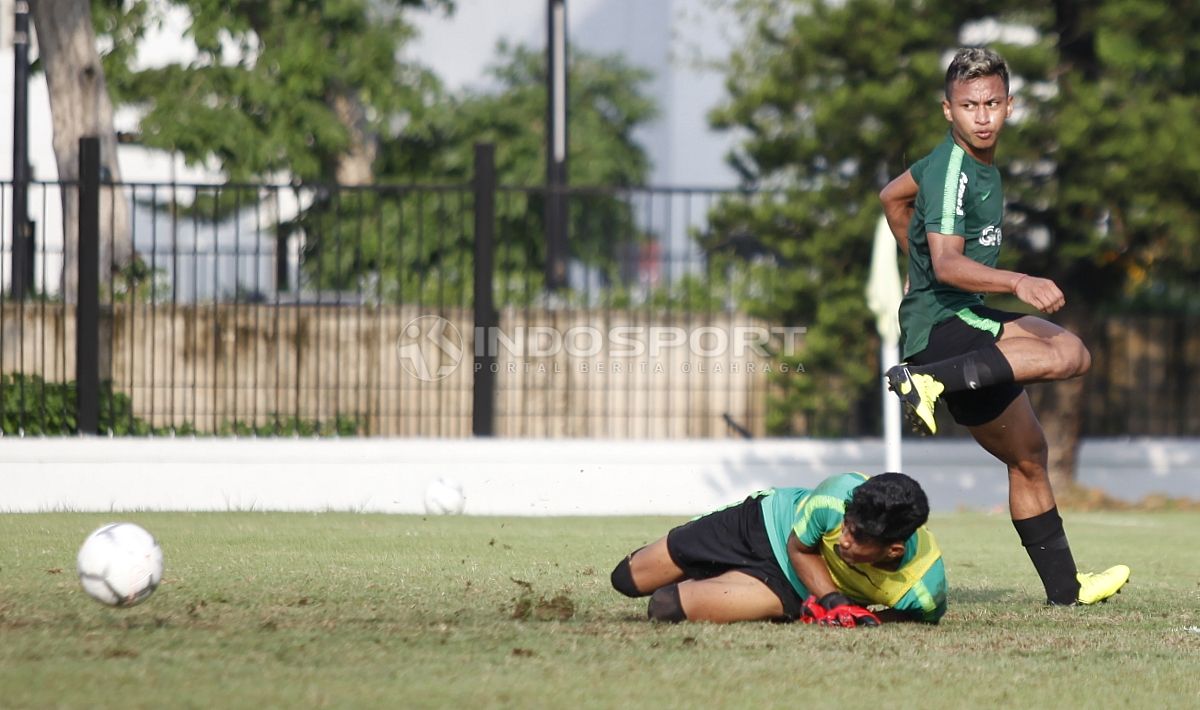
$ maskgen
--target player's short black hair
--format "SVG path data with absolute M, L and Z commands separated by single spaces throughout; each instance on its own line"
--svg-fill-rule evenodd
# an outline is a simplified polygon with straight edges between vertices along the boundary
M 928 519 L 929 507 L 925 492 L 915 480 L 902 473 L 888 472 L 870 478 L 856 488 L 845 508 L 845 519 L 855 525 L 855 535 L 886 544 L 905 541 Z
M 957 50 L 946 72 L 944 89 L 946 98 L 950 99 L 954 82 L 968 81 L 978 78 L 990 76 L 998 76 L 1002 79 L 1006 95 L 1009 91 L 1009 71 L 1006 61 L 997 53 L 991 49 L 978 47 L 968 47 Z

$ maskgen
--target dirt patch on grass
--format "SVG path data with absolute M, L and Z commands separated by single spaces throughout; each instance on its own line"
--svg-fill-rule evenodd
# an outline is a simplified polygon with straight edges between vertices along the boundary
M 513 600 L 513 607 L 511 618 L 523 620 L 552 621 L 552 620 L 565 621 L 570 619 L 576 614 L 576 606 L 567 589 L 563 590 L 548 598 L 535 592 L 531 583 L 513 578 L 512 581 L 520 587 L 520 592 Z
M 104 650 L 101 654 L 103 658 L 112 659 L 129 659 L 136 658 L 140 655 L 139 652 L 133 649 L 119 647 L 115 647 Z

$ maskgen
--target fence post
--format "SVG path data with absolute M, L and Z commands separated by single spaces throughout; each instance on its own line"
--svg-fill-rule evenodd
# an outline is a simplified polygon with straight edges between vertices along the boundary
M 495 396 L 497 373 L 493 370 L 497 357 L 491 344 L 495 330 L 499 324 L 499 316 L 494 303 L 494 244 L 496 183 L 493 144 L 480 143 L 475 145 L 474 160 L 474 339 L 474 375 L 472 433 L 476 436 L 493 436 L 495 432 Z
M 24 299 L 33 286 L 34 266 L 33 235 L 27 212 L 28 205 L 29 169 L 28 154 L 29 4 L 24 0 L 18 0 L 15 5 L 14 16 L 13 54 L 14 68 L 13 105 L 13 164 L 12 168 L 13 184 L 11 274 L 11 292 L 14 300 Z
M 80 138 L 79 145 L 78 219 L 78 282 L 76 310 L 76 387 L 77 391 L 76 412 L 77 431 L 81 434 L 99 434 L 99 282 L 100 142 L 95 136 Z
M 548 98 L 546 118 L 546 185 L 544 215 L 545 253 L 545 288 L 552 293 L 567 286 L 566 271 L 568 252 L 568 212 L 566 187 L 568 183 L 568 84 L 569 80 L 568 57 L 567 0 L 547 0 L 546 94 Z

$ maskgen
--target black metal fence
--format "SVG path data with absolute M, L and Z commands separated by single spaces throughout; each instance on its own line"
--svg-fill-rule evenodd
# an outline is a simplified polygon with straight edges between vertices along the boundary
M 761 200 L 762 196 L 721 190 L 573 189 L 560 194 L 497 185 L 489 147 L 480 147 L 473 184 L 348 187 L 298 185 L 102 183 L 93 145 L 84 149 L 79 183 L 29 183 L 31 261 L 14 258 L 11 220 L 4 217 L 3 292 L 0 296 L 0 388 L 5 432 L 58 434 L 76 431 L 122 434 L 329 434 L 453 436 L 669 437 L 765 435 L 769 378 L 761 374 L 769 325 L 738 311 L 737 287 L 698 246 L 708 213 L 719 200 Z M 563 263 L 547 263 L 544 215 L 549 198 L 568 204 L 569 250 Z M 30 272 L 21 294 L 11 290 L 13 271 Z M 12 184 L 4 184 L 0 202 L 12 205 Z M 736 353 L 723 339 L 744 337 Z
M 84 145 L 79 183 L 29 183 L 29 224 L 17 240 L 12 225 L 13 184 L 1 184 L 0 394 L 4 433 L 59 434 L 78 432 L 149 435 L 289 435 L 611 437 L 615 438 L 763 436 L 786 383 L 776 356 L 802 325 L 754 318 L 746 304 L 769 294 L 780 267 L 742 235 L 715 234 L 709 218 L 720 205 L 782 199 L 780 193 L 642 188 L 575 188 L 559 192 L 497 185 L 490 147 L 479 148 L 472 184 L 347 187 L 305 185 L 102 183 L 94 144 Z M 1085 429 L 1091 435 L 1200 434 L 1200 383 L 1188 375 L 1200 349 L 1199 330 L 1167 319 L 1111 322 L 1090 380 Z M 877 435 L 878 392 L 873 386 L 840 427 L 845 436 Z M 550 199 L 566 204 L 566 256 L 557 263 L 545 217 Z

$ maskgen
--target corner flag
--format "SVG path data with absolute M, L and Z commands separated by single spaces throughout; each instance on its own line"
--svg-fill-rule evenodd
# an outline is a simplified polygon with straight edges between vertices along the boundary
M 898 318 L 898 308 L 903 297 L 901 281 L 898 273 L 897 244 L 885 218 L 880 216 L 875 233 L 869 275 L 866 290 L 868 308 L 875 314 L 877 330 L 884 345 L 896 346 L 899 342 L 900 330 Z

